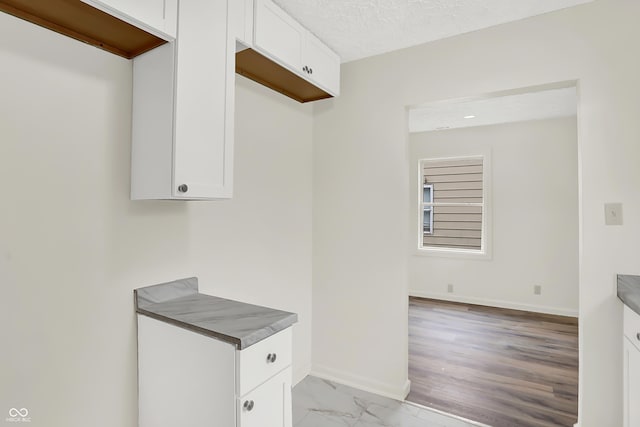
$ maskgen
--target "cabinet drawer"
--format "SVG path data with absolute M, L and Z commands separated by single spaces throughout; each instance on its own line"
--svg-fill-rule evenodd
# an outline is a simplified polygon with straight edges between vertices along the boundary
M 625 304 L 624 309 L 624 318 L 623 322 L 624 334 L 631 343 L 633 343 L 640 351 L 640 315 L 636 313 L 627 306 Z
M 292 354 L 292 328 L 288 328 L 245 349 L 236 352 L 238 384 L 237 396 L 242 396 L 255 388 L 259 385 L 285 368 L 291 366 Z

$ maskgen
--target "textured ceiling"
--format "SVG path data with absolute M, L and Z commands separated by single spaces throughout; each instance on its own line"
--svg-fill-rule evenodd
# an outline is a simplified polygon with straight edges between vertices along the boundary
M 340 55 L 342 63 L 403 48 L 545 13 L 588 2 L 593 0 L 273 0 L 280 6 L 321 39 Z
M 561 117 L 575 116 L 577 112 L 577 96 L 575 87 L 563 88 L 511 95 L 459 101 L 446 101 L 412 108 L 409 112 L 409 132 L 419 132 L 469 127 Z M 465 118 L 465 116 L 476 116 L 472 118 Z

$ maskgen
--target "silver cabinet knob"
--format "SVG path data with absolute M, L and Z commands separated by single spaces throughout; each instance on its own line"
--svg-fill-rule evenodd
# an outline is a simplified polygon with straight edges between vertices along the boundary
M 186 193 L 188 190 L 188 186 L 186 184 L 182 184 L 178 186 L 178 191 L 182 193 Z
M 252 411 L 252 410 L 254 407 L 254 401 L 252 400 L 247 400 L 249 401 L 245 401 L 243 406 L 246 411 Z
M 274 353 L 269 353 L 267 356 L 267 363 L 274 363 L 276 361 L 277 357 L 278 356 Z

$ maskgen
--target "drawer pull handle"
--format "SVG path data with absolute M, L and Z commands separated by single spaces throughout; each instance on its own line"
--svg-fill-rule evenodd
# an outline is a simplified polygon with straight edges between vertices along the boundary
M 637 333 L 636 337 L 639 342 L 640 340 L 640 332 L 638 333 Z
M 254 401 L 252 400 L 248 400 L 250 401 L 245 401 L 243 406 L 246 411 L 252 411 L 252 410 L 254 407 Z
M 276 361 L 277 355 L 274 353 L 269 353 L 267 356 L 267 363 L 274 363 Z

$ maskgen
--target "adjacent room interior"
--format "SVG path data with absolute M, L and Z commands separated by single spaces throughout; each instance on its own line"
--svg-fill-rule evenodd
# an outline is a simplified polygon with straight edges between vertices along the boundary
M 411 107 L 408 114 L 411 187 L 411 235 L 416 236 L 409 257 L 409 375 L 412 385 L 407 400 L 497 427 L 520 426 L 572 426 L 577 421 L 578 401 L 578 170 L 577 101 L 575 81 L 511 90 L 505 92 Z

